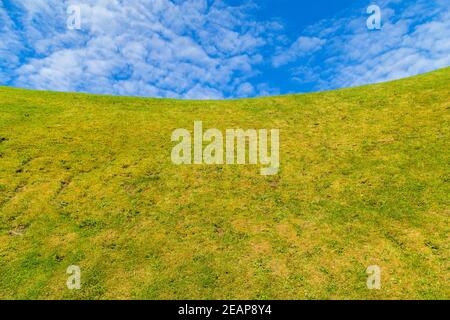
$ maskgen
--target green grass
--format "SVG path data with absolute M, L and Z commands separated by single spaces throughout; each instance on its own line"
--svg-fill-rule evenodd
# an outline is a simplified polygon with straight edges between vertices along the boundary
M 450 67 L 427 74 L 394 82 L 321 93 L 229 101 L 180 101 L 32 91 L 0 87 L 0 299 L 418 299 L 450 299 L 449 197 L 450 167 L 449 141 L 450 97 Z M 259 166 L 174 166 L 171 161 L 171 132 L 178 127 L 192 130 L 195 119 L 203 121 L 204 128 L 280 129 L 280 173 L 275 176 L 260 176 Z M 365 269 L 370 265 L 379 265 L 382 270 L 382 290 L 367 290 Z M 70 265 L 81 266 L 82 290 L 68 290 L 66 268 Z

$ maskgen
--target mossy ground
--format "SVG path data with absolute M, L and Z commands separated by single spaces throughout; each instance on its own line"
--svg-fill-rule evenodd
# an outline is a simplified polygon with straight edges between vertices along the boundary
M 450 297 L 449 208 L 450 156 L 449 152 L 450 72 L 449 68 L 400 81 L 322 93 L 228 101 L 179 101 L 31 91 L 0 87 L 0 299 L 379 299 L 445 299 Z M 195 119 L 203 121 L 204 128 L 280 129 L 281 172 L 275 176 L 260 176 L 259 166 L 174 166 L 171 161 L 171 132 L 179 127 L 192 130 Z M 365 269 L 370 265 L 379 265 L 382 270 L 382 290 L 367 290 Z M 81 266 L 82 290 L 68 290 L 66 268 L 70 265 Z

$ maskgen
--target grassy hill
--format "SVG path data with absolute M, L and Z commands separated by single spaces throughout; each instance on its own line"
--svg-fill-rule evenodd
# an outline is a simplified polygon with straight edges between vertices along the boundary
M 409 299 L 450 298 L 450 256 L 449 189 L 450 175 L 449 129 L 450 111 L 450 67 L 430 73 L 394 82 L 320 93 L 228 101 L 181 101 L 32 91 L 0 87 L 0 298 L 132 299 L 377 299 Z M 280 173 L 273 176 L 260 176 L 259 166 L 204 165 L 178 166 L 171 163 L 171 132 L 178 128 L 192 129 L 195 120 L 202 120 L 204 128 L 280 129 Z M 380 291 L 366 288 L 366 267 L 378 264 L 382 270 Z M 81 267 L 81 290 L 68 290 L 66 269 L 70 264 Z

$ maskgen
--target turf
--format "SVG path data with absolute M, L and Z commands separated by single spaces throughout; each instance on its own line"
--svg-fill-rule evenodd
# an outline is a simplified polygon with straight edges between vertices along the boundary
M 446 299 L 450 298 L 449 198 L 450 166 L 449 140 L 450 98 L 450 67 L 430 73 L 398 81 L 322 93 L 224 101 L 185 101 L 46 92 L 0 87 L 0 299 Z M 280 129 L 280 170 L 277 176 L 261 176 L 258 165 L 173 165 L 170 158 L 172 148 L 171 133 L 178 128 L 192 129 L 195 120 L 202 120 L 204 128 Z M 378 264 L 382 269 L 381 290 L 369 290 L 366 286 L 366 267 Z M 81 290 L 68 290 L 66 268 L 77 264 L 81 269 Z

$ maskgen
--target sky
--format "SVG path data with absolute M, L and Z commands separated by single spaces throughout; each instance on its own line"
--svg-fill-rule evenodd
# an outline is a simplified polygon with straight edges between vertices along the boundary
M 69 0 L 0 0 L 0 85 L 33 89 L 135 96 L 192 99 L 224 99 L 322 91 L 398 79 L 450 66 L 450 0 L 326 0 L 216 0 Z M 380 10 L 380 26 L 373 28 L 374 11 L 367 8 L 375 4 Z

